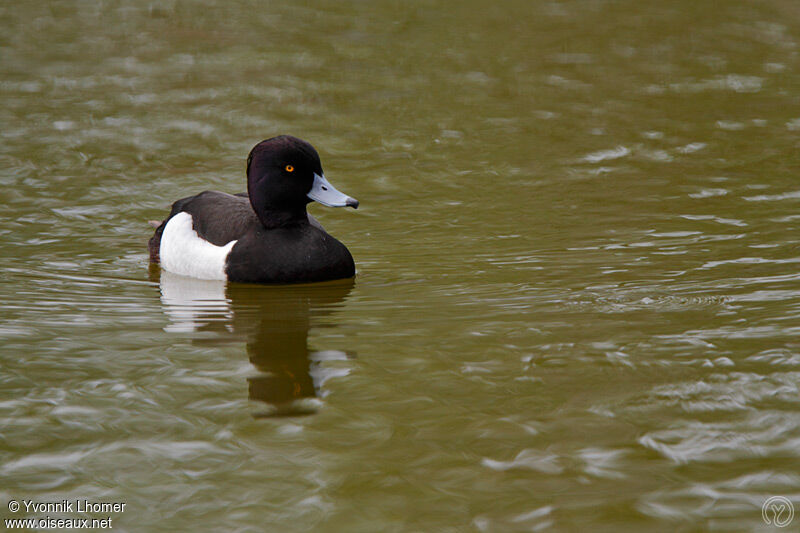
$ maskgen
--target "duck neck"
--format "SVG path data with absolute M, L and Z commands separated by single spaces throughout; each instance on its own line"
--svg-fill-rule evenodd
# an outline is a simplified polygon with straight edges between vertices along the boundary
M 259 194 L 258 187 L 252 187 L 248 186 L 248 193 L 251 206 L 262 224 L 265 228 L 270 229 L 290 226 L 294 226 L 308 222 L 308 215 L 306 209 L 306 204 L 301 202 L 286 202 L 279 199 L 274 199 L 268 200 L 269 196 L 264 194 Z
M 251 204 L 257 216 L 264 227 L 270 229 L 283 227 L 296 226 L 304 223 L 308 223 L 308 215 L 305 206 L 294 209 L 278 208 L 274 206 L 256 206 L 251 200 Z

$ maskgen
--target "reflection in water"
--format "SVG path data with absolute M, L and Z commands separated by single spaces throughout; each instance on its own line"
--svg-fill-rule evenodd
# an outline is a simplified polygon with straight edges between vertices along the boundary
M 270 409 L 255 416 L 290 416 L 315 413 L 315 398 L 325 396 L 321 388 L 325 381 L 332 376 L 346 374 L 347 370 L 324 368 L 320 363 L 325 360 L 346 359 L 348 354 L 338 351 L 309 351 L 308 335 L 316 319 L 329 314 L 344 302 L 354 285 L 353 279 L 309 285 L 264 286 L 193 279 L 161 271 L 160 276 L 161 299 L 171 323 L 164 330 L 171 332 L 211 332 L 220 334 L 198 337 L 197 343 L 219 343 L 220 337 L 244 340 L 248 357 L 259 373 L 249 379 L 249 398 L 269 404 Z

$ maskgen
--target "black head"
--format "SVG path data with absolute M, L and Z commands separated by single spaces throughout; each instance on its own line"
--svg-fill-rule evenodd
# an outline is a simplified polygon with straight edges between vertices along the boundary
M 314 199 L 326 205 L 357 207 L 358 202 L 344 195 L 331 186 L 325 179 L 318 153 L 311 144 L 293 136 L 282 135 L 262 141 L 251 150 L 247 162 L 248 192 L 251 204 L 264 225 L 268 227 L 289 224 L 294 220 L 307 220 L 306 205 Z

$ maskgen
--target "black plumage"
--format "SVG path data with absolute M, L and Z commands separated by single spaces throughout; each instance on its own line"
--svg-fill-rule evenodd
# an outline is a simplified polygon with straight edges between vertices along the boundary
M 343 244 L 328 234 L 316 220 L 307 213 L 306 206 L 311 200 L 308 196 L 316 175 L 323 175 L 319 157 L 311 145 L 295 137 L 281 136 L 258 143 L 248 156 L 248 193 L 231 194 L 215 191 L 206 191 L 174 202 L 170 214 L 158 227 L 149 242 L 150 261 L 158 263 L 163 230 L 171 218 L 182 212 L 191 214 L 194 231 L 203 239 L 217 246 L 224 246 L 233 240 L 237 241 L 226 258 L 225 273 L 230 281 L 270 283 L 308 282 L 347 278 L 355 275 L 355 265 L 351 254 Z

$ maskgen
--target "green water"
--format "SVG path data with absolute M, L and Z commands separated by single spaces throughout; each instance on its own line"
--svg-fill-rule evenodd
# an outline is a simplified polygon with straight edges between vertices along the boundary
M 235 2 L 39 1 L 0 4 L 0 302 L 0 515 L 4 517 L 111 517 L 116 531 L 771 531 L 760 510 L 767 497 L 780 494 L 800 505 L 800 10 L 795 0 L 707 2 L 577 1 L 557 2 Z M 355 282 L 291 288 L 259 288 L 186 280 L 147 267 L 148 220 L 163 218 L 172 200 L 207 189 L 243 191 L 245 157 L 256 141 L 289 132 L 315 144 L 330 182 L 362 202 L 359 210 L 310 209 L 352 251 L 359 272 Z M 65 498 L 127 503 L 122 513 L 10 513 L 8 500 L 59 501 Z

